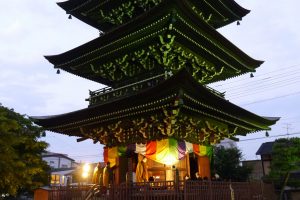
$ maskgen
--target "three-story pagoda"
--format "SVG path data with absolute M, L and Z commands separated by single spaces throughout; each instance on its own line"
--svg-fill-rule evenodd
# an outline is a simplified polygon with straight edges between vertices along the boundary
M 105 145 L 105 159 L 111 161 L 115 166 L 116 182 L 121 182 L 125 180 L 125 175 L 128 168 L 126 158 L 119 155 L 126 155 L 131 158 L 136 157 L 135 152 L 148 158 L 149 173 L 163 180 L 168 179 L 167 174 L 168 165 L 176 165 L 180 172 L 181 179 L 187 174 L 192 175 L 197 170 L 201 176 L 210 176 L 209 165 L 210 145 L 215 144 L 225 138 L 236 139 L 236 135 L 241 135 L 262 130 L 269 130 L 271 125 L 275 124 L 279 118 L 261 117 L 229 102 L 222 94 L 206 86 L 207 84 L 252 72 L 263 63 L 250 57 L 220 34 L 216 29 L 242 19 L 249 11 L 241 7 L 232 0 L 119 0 L 71 0 L 64 2 L 58 3 L 67 13 L 100 30 L 100 36 L 93 40 L 62 54 L 45 57 L 56 68 L 93 81 L 106 85 L 106 87 L 90 93 L 88 108 L 60 115 L 41 117 L 33 117 L 37 124 L 48 130 L 66 135 L 79 137 L 78 141 L 89 139 Z M 191 151 L 199 157 L 187 156 Z M 196 168 L 192 162 L 198 162 Z

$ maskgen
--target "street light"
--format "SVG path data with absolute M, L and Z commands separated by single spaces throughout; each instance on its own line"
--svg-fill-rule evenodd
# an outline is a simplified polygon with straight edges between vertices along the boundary
M 89 176 L 90 166 L 87 162 L 86 164 L 84 164 L 82 172 L 82 176 L 83 178 L 87 178 Z

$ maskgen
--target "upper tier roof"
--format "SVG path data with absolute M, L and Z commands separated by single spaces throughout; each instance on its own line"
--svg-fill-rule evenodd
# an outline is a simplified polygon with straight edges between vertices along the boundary
M 168 1 L 167 0 L 142 15 L 134 20 L 85 44 L 64 53 L 58 55 L 45 57 L 57 68 L 60 68 L 69 72 L 88 79 L 114 87 L 127 84 L 133 82 L 168 71 L 176 72 L 182 68 L 189 68 L 190 73 L 201 83 L 206 84 L 240 75 L 241 74 L 254 71 L 262 62 L 253 59 L 239 49 L 196 14 L 188 2 L 176 0 Z
M 216 95 L 197 82 L 186 70 L 181 70 L 175 75 L 156 86 L 141 91 L 130 96 L 126 95 L 114 101 L 109 102 L 73 112 L 60 115 L 41 117 L 32 117 L 36 124 L 43 126 L 45 129 L 75 137 L 90 138 L 97 142 L 110 146 L 121 144 L 141 142 L 151 139 L 157 139 L 167 136 L 185 140 L 194 143 L 205 143 L 208 138 L 212 140 L 227 138 L 234 138 L 235 135 L 240 135 L 261 130 L 270 130 L 269 126 L 274 125 L 279 118 L 270 118 L 262 117 L 243 109 Z
M 69 0 L 69 1 L 57 3 L 58 5 L 64 9 L 67 13 L 72 15 L 84 22 L 104 32 L 106 32 L 120 25 L 124 24 L 138 16 L 148 11 L 156 6 L 170 0 Z M 216 28 L 224 26 L 237 20 L 241 20 L 250 11 L 241 7 L 233 0 L 179 0 L 184 1 L 193 9 L 191 11 L 205 19 L 207 23 Z

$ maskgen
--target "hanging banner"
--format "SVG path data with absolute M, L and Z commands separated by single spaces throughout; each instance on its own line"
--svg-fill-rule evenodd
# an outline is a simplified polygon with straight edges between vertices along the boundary
M 104 147 L 103 155 L 104 157 L 104 161 L 105 163 L 110 162 L 110 167 L 112 167 L 116 165 L 116 158 L 117 158 L 119 153 L 118 152 L 118 147 L 116 147 L 108 148 Z
M 207 156 L 211 158 L 213 150 L 212 146 L 206 146 L 197 144 L 193 144 L 185 141 L 179 140 L 172 138 L 168 138 L 162 140 L 150 141 L 145 144 L 132 144 L 125 146 L 121 146 L 109 148 L 104 147 L 104 160 L 105 162 L 109 161 L 111 164 L 115 164 L 115 159 L 119 156 L 127 156 L 133 153 L 137 153 L 143 155 L 148 158 L 157 162 L 168 165 L 172 165 L 184 158 L 186 154 L 190 153 L 194 153 L 200 156 Z

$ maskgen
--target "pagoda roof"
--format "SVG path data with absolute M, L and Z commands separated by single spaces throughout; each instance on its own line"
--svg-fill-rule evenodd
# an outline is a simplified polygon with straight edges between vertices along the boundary
M 67 12 L 66 13 L 74 16 L 80 20 L 104 32 L 109 31 L 131 20 L 163 3 L 169 3 L 170 0 L 95 0 L 70 0 L 68 1 L 56 3 Z M 206 0 L 202 1 L 196 0 L 185 0 L 185 3 L 189 5 L 192 9 L 191 11 L 205 19 L 206 19 L 207 23 L 215 28 L 221 27 L 241 19 L 251 11 L 243 8 L 233 0 Z
M 269 118 L 259 116 L 231 103 L 225 99 L 218 96 L 205 87 L 198 83 L 187 71 L 183 69 L 157 86 L 139 92 L 130 96 L 125 96 L 115 100 L 76 111 L 59 115 L 38 117 L 30 117 L 39 125 L 48 130 L 72 136 L 80 137 L 85 139 L 90 138 L 97 142 L 107 145 L 113 145 L 125 143 L 141 142 L 138 138 L 132 137 L 126 141 L 121 139 L 113 144 L 108 142 L 102 138 L 104 134 L 110 138 L 116 137 L 127 128 L 136 134 L 127 124 L 138 123 L 136 131 L 149 130 L 145 127 L 152 127 L 157 126 L 156 132 L 161 131 L 162 135 L 146 136 L 143 133 L 143 139 L 152 138 L 157 139 L 166 136 L 173 136 L 194 143 L 200 143 L 198 134 L 193 132 L 197 130 L 207 133 L 203 128 L 208 127 L 208 130 L 224 134 L 218 139 L 233 138 L 237 135 L 243 135 L 261 130 L 269 130 L 271 125 L 275 124 L 279 118 Z M 189 129 L 191 133 L 190 137 L 182 134 L 187 134 Z M 194 131 L 190 130 L 191 126 L 196 126 Z M 169 129 L 176 132 L 163 132 Z M 106 127 L 107 132 L 111 131 L 111 133 L 106 133 L 103 127 Z M 122 124 L 123 128 L 116 128 Z M 180 130 L 184 133 L 177 134 Z M 176 128 L 175 125 L 181 126 Z M 140 125 L 143 121 L 144 125 Z
M 263 63 L 250 57 L 224 37 L 212 27 L 203 19 L 194 13 L 188 2 L 176 0 L 177 1 L 165 1 L 142 15 L 94 40 L 59 55 L 45 56 L 56 68 L 60 68 L 68 72 L 112 87 L 130 82 L 135 77 L 140 76 L 144 78 L 149 74 L 153 75 L 168 71 L 176 72 L 184 67 L 190 67 L 193 75 L 201 83 L 206 84 L 225 79 L 249 72 L 252 72 Z

